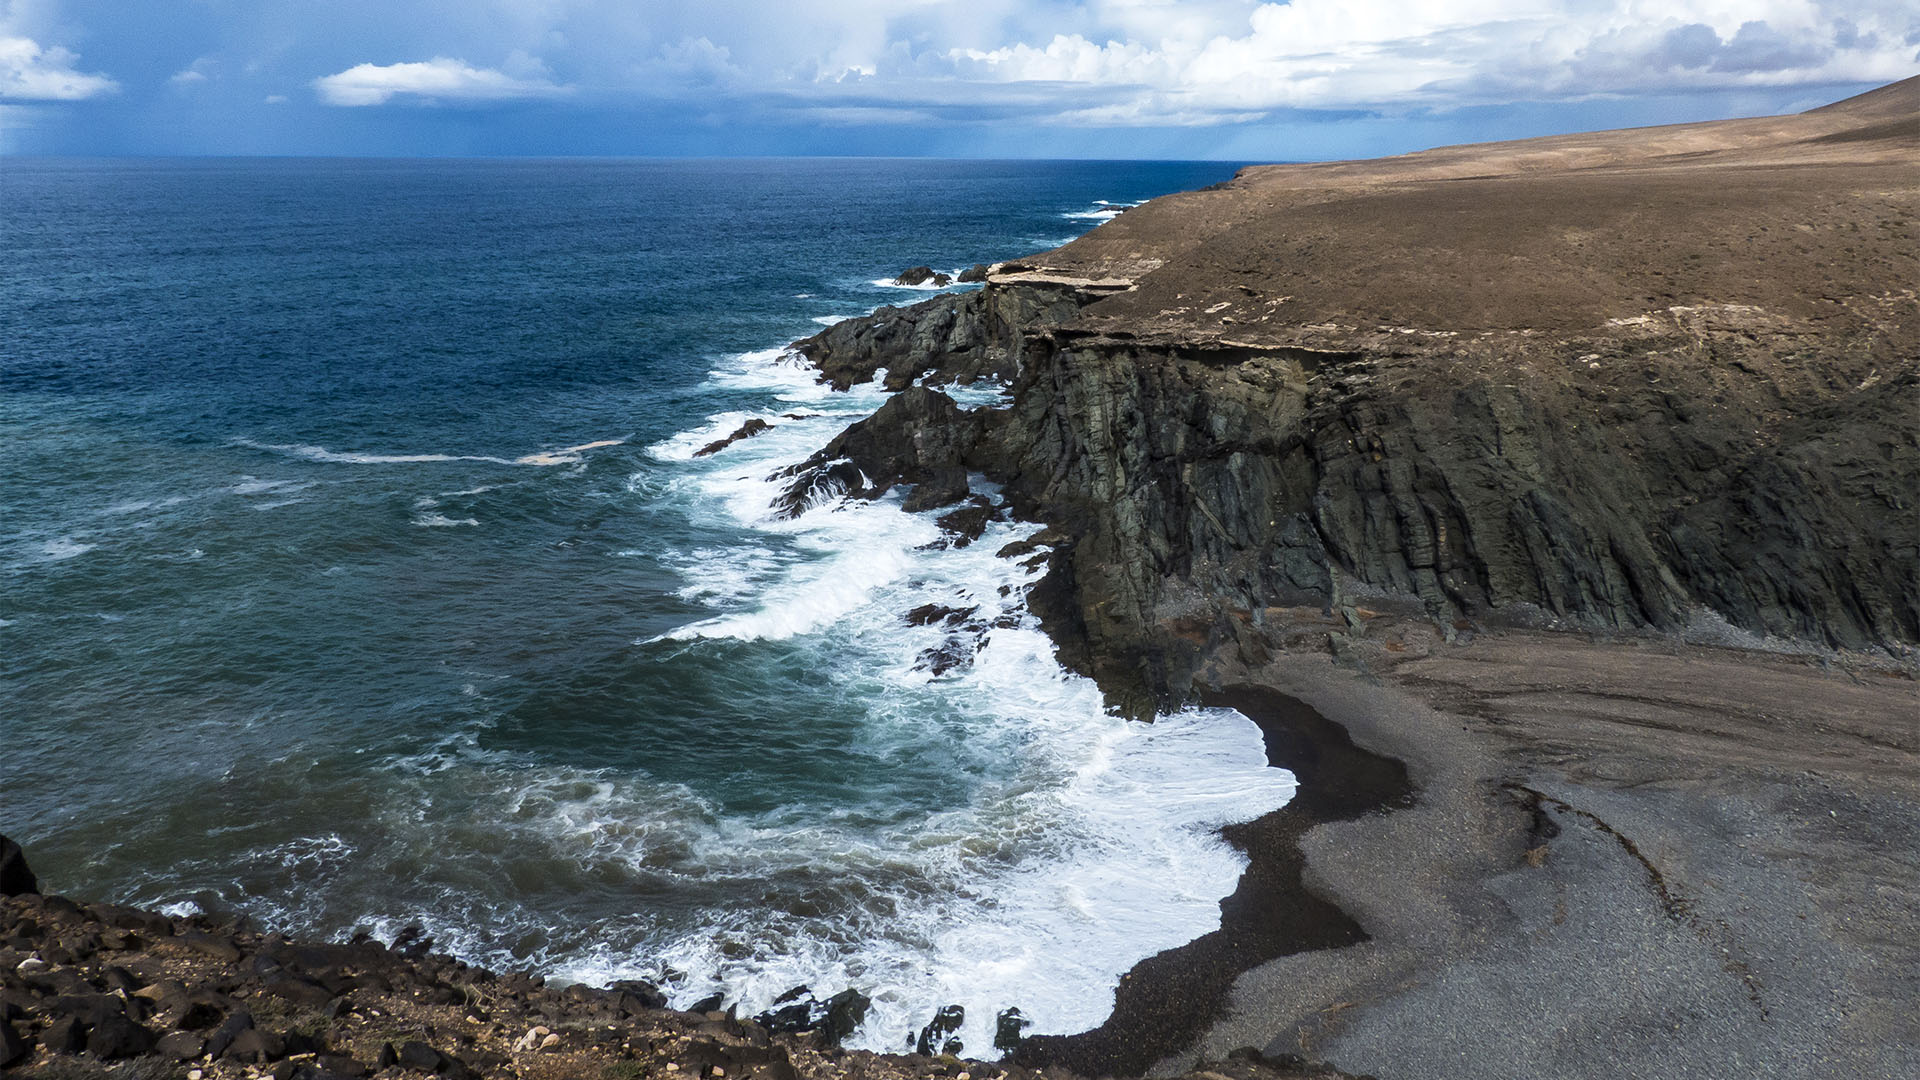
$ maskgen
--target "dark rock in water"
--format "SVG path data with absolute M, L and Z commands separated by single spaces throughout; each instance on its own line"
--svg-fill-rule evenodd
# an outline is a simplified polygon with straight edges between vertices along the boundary
M 956 1044 L 957 1040 L 949 1039 L 964 1024 L 965 1011 L 963 1006 L 954 1004 L 940 1008 L 931 1022 L 921 1030 L 916 1043 L 916 1052 L 928 1056 L 940 1053 L 958 1053 L 960 1049 L 946 1050 L 946 1046 Z
M 936 521 L 942 528 L 956 535 L 951 546 L 957 548 L 963 548 L 970 545 L 982 535 L 988 523 L 996 516 L 997 508 L 984 497 L 976 495 L 968 506 L 941 516 Z
M 922 652 L 916 661 L 915 670 L 926 670 L 936 678 L 953 670 L 970 664 L 978 650 L 978 643 L 955 636 L 949 638 L 942 645 Z
M 828 998 L 825 1018 L 819 1028 L 828 1045 L 837 1046 L 854 1032 L 864 1020 L 871 1004 L 871 998 L 851 987 Z
M 29 1047 L 25 1040 L 20 1036 L 9 1021 L 0 1020 L 0 1069 L 7 1068 L 26 1057 L 29 1052 Z
M 936 278 L 936 272 L 929 266 L 922 265 L 910 268 L 900 273 L 894 280 L 894 284 L 904 286 L 915 286 L 928 283 Z
M 881 493 L 872 488 L 863 472 L 851 462 L 840 461 L 821 465 L 801 473 L 776 501 L 774 507 L 782 517 L 792 518 L 832 500 L 845 496 L 872 498 Z
M 158 1040 L 154 1032 L 119 1013 L 107 1017 L 94 1026 L 87 1039 L 87 1051 L 103 1060 L 116 1060 L 144 1055 L 152 1051 Z
M 694 457 L 710 456 L 741 440 L 755 436 L 771 429 L 772 425 L 761 418 L 750 418 L 731 434 L 724 438 L 710 443 L 695 452 Z
M 434 943 L 432 938 L 426 935 L 424 928 L 418 924 L 411 924 L 403 928 L 390 947 L 391 951 L 405 958 L 416 959 L 424 957 L 431 952 Z
M 877 498 L 898 483 L 923 483 L 934 479 L 938 470 L 965 468 L 968 457 L 981 438 L 985 419 L 980 412 L 963 410 L 948 395 L 918 386 L 895 395 L 871 416 L 852 425 L 817 454 L 782 474 L 794 478 L 775 505 L 782 515 L 794 517 L 827 498 L 841 494 L 865 499 Z
M 990 267 L 986 264 L 976 264 L 973 266 L 960 272 L 956 280 L 960 283 L 981 283 L 986 282 Z
M 908 512 L 918 512 L 948 506 L 961 501 L 969 495 L 970 491 L 966 470 L 957 466 L 943 466 L 932 469 L 928 478 L 916 484 L 903 503 L 903 509 Z
M 806 993 L 804 1000 L 797 1001 L 784 997 L 779 1000 L 789 1002 L 783 1005 L 776 1002 L 776 1007 L 754 1016 L 753 1020 L 775 1033 L 795 1033 L 812 1029 L 813 1000 L 810 993 Z
M 695 1013 L 706 1013 L 720 1011 L 724 1003 L 723 994 L 716 993 L 694 1003 L 688 1011 Z
M 798 986 L 776 999 L 774 1008 L 753 1017 L 753 1021 L 773 1033 L 788 1034 L 815 1031 L 824 1045 L 836 1046 L 856 1029 L 864 1018 L 871 1000 L 853 988 L 842 991 L 823 1002 L 816 999 L 808 986 Z
M 994 1048 L 1003 1052 L 1015 1050 L 1023 1037 L 1024 1030 L 1032 1025 L 1032 1021 L 1026 1018 L 1018 1008 L 1014 1007 L 1004 1010 L 998 1014 L 996 1022 L 996 1032 L 993 1044 Z
M 909 625 L 922 626 L 943 623 L 950 625 L 961 623 L 978 611 L 977 606 L 964 609 L 934 604 L 926 604 L 909 611 L 904 618 Z
M 0 896 L 12 896 L 38 894 L 39 888 L 36 875 L 30 870 L 19 844 L 0 834 Z

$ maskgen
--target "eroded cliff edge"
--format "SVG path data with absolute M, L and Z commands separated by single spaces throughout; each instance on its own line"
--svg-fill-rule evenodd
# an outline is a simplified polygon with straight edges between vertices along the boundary
M 919 392 L 896 399 L 819 460 L 851 459 L 873 492 L 964 466 L 1003 484 L 1016 511 L 1054 526 L 1053 574 L 1034 598 L 1070 664 L 1096 676 L 1118 705 L 1138 714 L 1186 697 L 1210 663 L 1254 664 L 1287 648 L 1340 646 L 1346 632 L 1302 627 L 1288 610 L 1326 610 L 1357 630 L 1374 611 L 1421 616 L 1449 636 L 1488 626 L 1683 633 L 1722 643 L 1768 639 L 1911 658 L 1920 624 L 1920 136 L 1920 79 L 1802 115 L 1437 150 L 1383 161 L 1248 169 L 1223 187 L 1154 200 L 1058 250 L 994 269 L 984 289 L 840 324 L 797 346 L 840 386 L 884 370 L 890 388 L 996 376 L 1011 384 L 1011 406 L 967 413 Z

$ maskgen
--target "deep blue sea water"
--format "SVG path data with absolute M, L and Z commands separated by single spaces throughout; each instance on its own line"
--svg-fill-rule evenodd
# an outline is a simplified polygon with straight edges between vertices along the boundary
M 1138 959 L 1212 929 L 1242 865 L 1214 831 L 1283 803 L 1292 779 L 1264 765 L 1258 733 L 1236 713 L 1193 712 L 1138 726 L 1106 715 L 1092 686 L 1060 671 L 1020 600 L 1032 573 L 992 553 L 1035 527 L 1007 522 L 965 551 L 926 550 L 940 530 L 890 499 L 772 520 L 770 477 L 882 401 L 876 387 L 829 395 L 779 348 L 830 320 L 927 295 L 876 283 L 915 263 L 947 268 L 1035 253 L 1093 226 L 1099 199 L 1124 203 L 1229 177 L 1223 164 L 874 161 L 8 161 L 0 162 L 0 831 L 21 841 L 52 888 L 121 902 L 248 913 L 289 932 L 334 936 L 423 922 L 448 949 L 492 966 L 529 965 L 564 979 L 657 979 L 683 1005 L 717 989 L 750 1012 L 799 982 L 824 995 L 852 984 L 877 998 L 858 1044 L 889 1049 L 948 1001 L 968 1005 L 968 1052 L 987 1053 L 993 1012 L 1017 1004 L 1045 1031 L 1078 1031 L 1105 1018 L 1117 976 Z M 1012 616 L 968 666 L 935 678 L 916 661 L 945 634 L 900 617 L 930 601 Z M 691 451 L 757 415 L 776 428 L 706 459 Z

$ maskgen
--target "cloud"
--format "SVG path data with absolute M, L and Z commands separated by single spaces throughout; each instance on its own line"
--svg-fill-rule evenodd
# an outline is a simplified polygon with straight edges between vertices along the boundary
M 102 74 L 88 74 L 75 70 L 78 55 L 58 46 L 43 47 L 30 37 L 0 37 L 0 100 L 25 101 L 77 101 L 112 93 L 119 88 L 114 80 Z
M 315 79 L 312 84 L 323 102 L 339 106 L 369 106 L 386 104 L 397 95 L 409 95 L 428 102 L 488 102 L 559 97 L 571 93 L 573 88 L 552 83 L 543 73 L 527 77 L 515 77 L 497 69 L 471 67 L 461 61 L 442 56 L 422 62 L 407 62 L 384 65 L 364 63 L 335 74 Z
M 188 67 L 177 72 L 168 79 L 168 83 L 173 86 L 183 88 L 205 83 L 211 79 L 216 63 L 211 57 L 202 57 L 197 59 Z
M 1058 33 L 1042 41 L 1015 41 L 992 48 L 953 48 L 946 54 L 957 77 L 974 82 L 1047 82 L 1105 88 L 1111 99 L 1096 108 L 1061 112 L 1057 119 L 1077 123 L 1228 122 L 1283 109 L 1444 109 L 1468 105 L 1715 89 L 1889 81 L 1913 74 L 1920 62 L 1902 42 L 1920 33 L 1920 11 L 1874 0 L 1672 0 L 1654 17 L 1632 0 L 1299 0 L 1254 6 L 1239 29 L 1206 37 L 1182 30 L 1163 6 L 1143 1 L 1133 13 L 1137 27 L 1163 32 L 1158 39 Z

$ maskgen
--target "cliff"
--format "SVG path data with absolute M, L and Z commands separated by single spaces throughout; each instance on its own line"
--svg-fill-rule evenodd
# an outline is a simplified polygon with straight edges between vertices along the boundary
M 1332 611 L 1345 625 L 1310 642 L 1338 646 L 1377 612 L 1417 615 L 1451 636 L 1493 626 L 1683 633 L 1725 642 L 1767 639 L 1908 657 L 1920 634 L 1920 299 L 1920 78 L 1806 114 L 1445 149 L 1370 162 L 1250 168 L 1222 187 L 1155 199 L 1053 252 L 994 268 L 984 289 L 843 323 L 797 345 L 839 386 L 885 371 L 890 388 L 996 375 L 1011 381 L 1011 406 L 959 418 L 937 461 L 853 431 L 854 463 L 869 476 L 912 481 L 943 465 L 972 467 L 1005 485 L 1017 512 L 1056 526 L 1052 575 L 1034 599 L 1072 665 L 1093 673 L 1129 712 L 1184 698 L 1208 663 L 1248 662 L 1304 643 L 1295 608 Z M 932 412 L 921 398 L 893 402 L 867 425 L 923 433 Z

